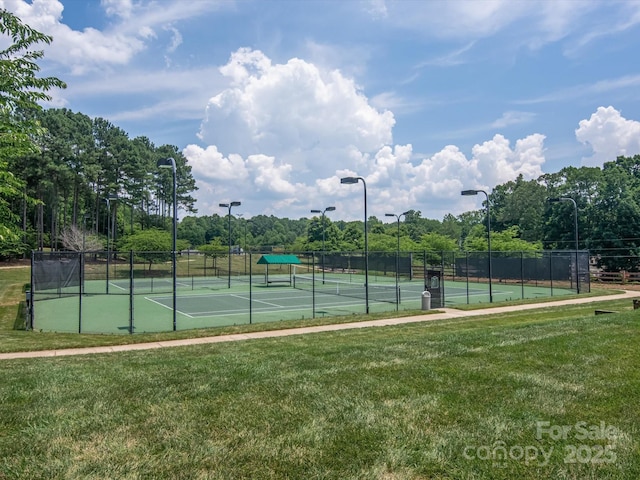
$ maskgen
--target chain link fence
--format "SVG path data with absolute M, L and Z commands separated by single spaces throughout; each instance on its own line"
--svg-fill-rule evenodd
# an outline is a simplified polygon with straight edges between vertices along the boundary
M 496 252 L 434 252 L 369 252 L 367 257 L 361 252 L 291 252 L 300 263 L 261 265 L 262 254 L 242 252 L 231 256 L 188 251 L 177 254 L 176 272 L 172 272 L 172 252 L 33 252 L 27 324 L 30 328 L 46 331 L 89 333 L 125 333 L 156 332 L 389 311 L 424 309 L 423 294 L 429 291 L 431 308 L 482 302 L 495 302 L 590 292 L 589 253 L 584 251 Z

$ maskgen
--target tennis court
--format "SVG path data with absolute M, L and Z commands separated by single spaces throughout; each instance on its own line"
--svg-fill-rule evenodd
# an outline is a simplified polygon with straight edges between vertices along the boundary
M 234 278 L 229 287 L 227 278 L 176 278 L 176 330 L 181 330 L 354 314 L 365 312 L 366 296 L 362 275 L 348 275 L 341 274 L 311 279 L 300 276 L 289 282 L 286 276 L 273 278 L 273 283 L 252 283 Z M 136 280 L 134 288 L 128 281 L 120 279 L 108 282 L 108 292 L 105 281 L 92 280 L 84 283 L 84 294 L 79 294 L 80 287 L 70 287 L 66 292 L 50 293 L 48 300 L 41 299 L 34 306 L 37 319 L 33 328 L 46 331 L 94 333 L 133 333 L 171 331 L 173 327 L 173 285 L 172 278 Z M 370 313 L 400 310 L 421 310 L 424 281 L 401 281 L 396 291 L 395 279 L 389 277 L 379 278 L 373 276 L 369 286 L 369 309 Z M 459 304 L 489 302 L 489 284 L 445 281 L 445 305 L 453 307 Z M 571 289 L 497 284 L 492 286 L 494 302 L 525 298 L 546 297 L 573 293 Z
M 408 253 L 397 258 L 387 253 L 369 254 L 369 269 L 365 269 L 364 255 L 356 253 L 335 253 L 323 259 L 311 252 L 294 255 L 245 255 L 232 258 L 233 267 L 227 271 L 219 265 L 208 266 L 204 255 L 187 256 L 177 263 L 174 277 L 170 263 L 157 262 L 151 269 L 150 252 L 132 252 L 111 257 L 102 252 L 32 252 L 31 304 L 26 321 L 28 326 L 37 330 L 82 333 L 125 333 L 158 332 L 369 313 L 391 312 L 396 310 L 421 311 L 426 302 L 425 289 L 431 293 L 431 308 L 558 296 L 576 292 L 579 279 L 582 291 L 588 291 L 588 277 L 581 267 L 573 270 L 575 256 L 553 252 L 542 252 L 530 259 L 521 253 L 494 259 L 493 281 L 484 269 L 486 258 L 481 255 L 450 256 L 443 253 L 433 258 L 425 254 Z

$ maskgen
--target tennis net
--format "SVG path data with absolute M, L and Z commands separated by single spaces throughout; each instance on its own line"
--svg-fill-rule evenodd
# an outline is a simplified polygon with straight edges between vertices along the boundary
M 327 279 L 323 280 L 319 278 L 317 279 L 300 275 L 293 275 L 293 288 L 318 293 L 344 296 L 362 299 L 366 299 L 367 294 L 365 285 L 361 283 L 354 283 Z M 394 285 L 369 284 L 369 299 L 372 301 L 394 303 L 400 302 L 400 293 L 398 288 Z

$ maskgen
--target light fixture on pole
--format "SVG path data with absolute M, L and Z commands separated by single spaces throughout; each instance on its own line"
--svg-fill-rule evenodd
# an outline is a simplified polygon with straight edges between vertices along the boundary
M 113 194 L 113 193 L 104 198 L 107 208 L 107 250 L 106 273 L 106 294 L 109 294 L 109 274 L 110 268 L 111 246 L 111 235 L 112 225 L 110 205 L 110 201 L 116 201 L 118 198 L 117 194 Z
M 343 177 L 341 180 L 341 184 L 355 184 L 362 180 L 364 191 L 364 244 L 365 266 L 365 305 L 366 313 L 369 314 L 369 285 L 368 276 L 369 272 L 368 259 L 367 213 L 367 191 L 365 179 L 362 177 Z
M 232 249 L 231 240 L 231 208 L 235 206 L 240 206 L 242 202 L 238 201 L 233 201 L 229 203 L 220 203 L 218 207 L 228 208 L 228 230 L 229 234 L 228 239 L 229 246 L 228 255 L 228 288 L 232 287 L 231 286 L 231 247 Z
M 478 193 L 482 193 L 486 196 L 487 210 L 487 227 L 488 249 L 488 256 L 489 278 L 489 295 L 490 303 L 494 302 L 493 301 L 492 286 L 492 265 L 491 238 L 490 215 L 490 207 L 489 196 L 486 191 L 482 190 L 463 190 L 461 193 L 462 196 L 466 196 L 477 195 Z
M 316 209 L 311 210 L 311 213 L 321 213 L 322 229 L 322 267 L 323 285 L 325 282 L 325 213 L 329 211 L 335 211 L 336 207 L 334 206 L 330 206 L 322 210 L 314 210 Z
M 553 198 L 549 198 L 548 201 L 550 203 L 558 203 L 562 201 L 567 201 L 572 203 L 574 208 L 574 229 L 575 251 L 575 268 L 576 290 L 577 294 L 580 294 L 579 273 L 579 267 L 578 260 L 579 262 L 578 251 L 578 212 L 577 205 L 574 199 L 567 197 L 557 197 Z
M 405 215 L 409 213 L 409 210 L 398 215 L 393 213 L 385 213 L 385 216 L 390 217 L 395 217 L 397 220 L 397 243 L 396 266 L 396 308 L 398 311 L 399 305 L 399 269 L 400 247 L 400 218 Z
M 177 321 L 176 314 L 177 310 L 176 299 L 177 277 L 176 261 L 177 251 L 176 253 L 177 233 L 177 180 L 176 163 L 174 158 L 169 157 L 165 159 L 161 159 L 157 161 L 157 168 L 172 168 L 173 192 L 173 218 L 172 241 L 172 268 L 173 290 L 173 330 L 176 331 L 177 327 Z

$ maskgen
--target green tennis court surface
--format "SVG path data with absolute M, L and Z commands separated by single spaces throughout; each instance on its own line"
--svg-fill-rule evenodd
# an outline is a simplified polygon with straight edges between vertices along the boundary
M 365 288 L 360 282 L 363 276 L 354 276 L 351 282 L 330 283 L 337 278 L 344 279 L 344 275 L 326 277 L 326 285 L 317 277 L 315 283 L 307 286 L 311 291 L 294 288 L 288 277 L 274 278 L 274 283 L 250 283 L 235 277 L 229 289 L 227 278 L 177 278 L 176 283 L 176 329 L 180 330 L 352 314 L 365 312 Z M 47 331 L 97 333 L 161 332 L 173 330 L 173 282 L 171 278 L 135 280 L 133 288 L 135 294 L 131 295 L 131 286 L 127 280 L 109 281 L 108 295 L 106 281 L 85 281 L 84 295 L 80 295 L 78 286 L 65 291 L 51 292 L 34 299 L 35 316 L 34 329 Z M 388 277 L 384 279 L 374 278 L 377 283 L 370 282 L 369 295 L 369 309 L 370 313 L 400 310 L 421 310 L 423 281 L 399 281 L 399 302 L 397 303 L 395 280 Z M 494 303 L 523 298 L 536 298 L 564 295 L 574 293 L 571 289 L 542 286 L 492 284 Z M 489 284 L 445 281 L 445 306 L 454 307 L 460 304 L 489 302 Z

